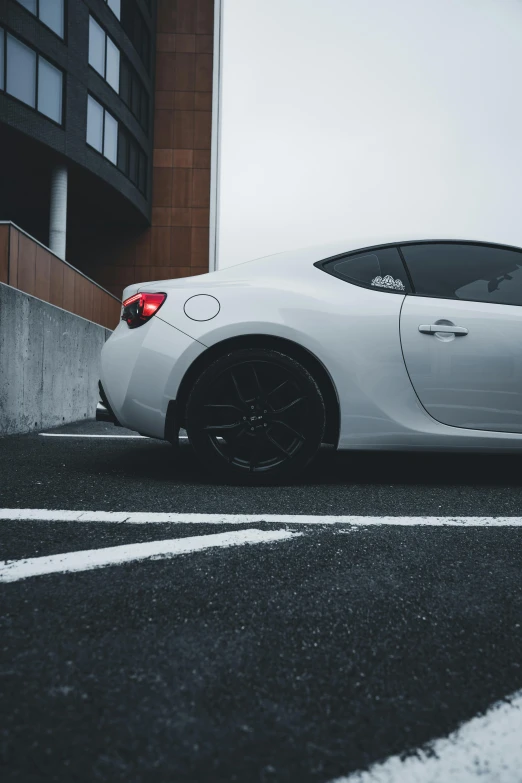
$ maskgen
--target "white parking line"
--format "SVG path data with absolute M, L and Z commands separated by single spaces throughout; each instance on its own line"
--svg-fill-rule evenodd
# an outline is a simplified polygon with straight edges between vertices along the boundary
M 421 526 L 492 527 L 522 527 L 522 517 L 469 517 L 447 516 L 375 516 L 317 515 L 259 514 L 216 514 L 161 512 L 123 512 L 76 510 L 31 509 L 5 508 L 0 510 L 0 520 L 19 521 L 66 521 L 141 524 L 158 523 L 191 524 L 230 524 L 235 525 L 267 523 L 306 525 L 343 525 L 360 527 L 375 526 Z
M 117 435 L 95 434 L 86 434 L 64 433 L 39 433 L 39 436 L 43 437 L 72 438 L 99 439 L 150 439 L 146 436 L 140 435 Z
M 337 779 L 331 783 L 475 783 L 516 783 L 522 781 L 522 690 L 512 696 L 509 703 L 502 702 L 496 704 L 482 716 L 474 718 L 447 737 L 431 743 L 428 750 L 418 750 L 415 756 L 410 756 L 403 759 L 399 756 L 390 757 L 387 761 L 375 765 L 368 770 Z
M 147 436 L 139 435 L 118 435 L 96 434 L 86 434 L 64 433 L 38 433 L 38 435 L 44 437 L 73 438 L 100 439 L 152 439 Z M 188 436 L 180 435 L 178 440 L 188 440 Z
M 267 543 L 291 538 L 300 535 L 285 530 L 269 531 L 251 529 L 240 531 L 169 540 L 124 545 L 99 549 L 72 552 L 54 555 L 0 563 L 0 582 L 13 582 L 30 577 L 54 573 L 75 572 L 149 559 L 160 559 L 173 557 L 177 555 L 191 553 L 217 547 L 228 547 L 249 544 Z

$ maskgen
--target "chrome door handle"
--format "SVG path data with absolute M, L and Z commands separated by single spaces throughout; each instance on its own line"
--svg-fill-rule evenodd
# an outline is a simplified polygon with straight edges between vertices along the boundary
M 464 336 L 468 334 L 468 328 L 451 325 L 443 324 L 433 324 L 431 325 L 418 325 L 419 332 L 426 334 L 445 333 L 453 334 L 457 336 Z

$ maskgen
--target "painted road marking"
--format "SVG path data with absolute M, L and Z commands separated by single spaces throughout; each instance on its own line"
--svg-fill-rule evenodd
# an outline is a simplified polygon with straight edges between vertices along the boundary
M 99 549 L 79 551 L 15 561 L 7 561 L 0 565 L 0 582 L 13 582 L 30 577 L 55 573 L 74 572 L 90 570 L 108 566 L 150 559 L 162 559 L 218 547 L 228 547 L 241 545 L 266 543 L 284 540 L 300 535 L 285 530 L 267 531 L 250 529 L 239 531 L 184 538 L 124 545 Z
M 331 783 L 475 783 L 514 783 L 522 780 L 522 690 L 508 699 L 510 703 L 500 702 L 496 704 L 482 716 L 476 717 L 445 738 L 434 741 L 427 750 L 418 750 L 415 756 L 409 756 L 403 760 L 398 756 L 391 757 L 383 763 L 377 764 L 366 771 L 337 779 Z
M 188 524 L 227 524 L 236 525 L 266 523 L 309 525 L 342 525 L 359 527 L 376 526 L 445 526 L 468 527 L 522 527 L 522 517 L 509 517 L 405 516 L 292 515 L 282 514 L 216 514 L 161 512 L 118 512 L 104 511 L 0 508 L 0 520 L 19 521 L 66 521 L 138 524 L 161 523 Z
M 63 433 L 37 433 L 43 437 L 64 437 L 69 438 L 108 439 L 152 439 L 147 436 L 139 435 L 117 435 L 95 434 L 85 434 Z M 188 440 L 188 436 L 184 435 L 179 435 L 178 440 Z
M 151 439 L 146 436 L 140 435 L 117 435 L 95 434 L 85 434 L 63 433 L 39 433 L 39 436 L 44 437 L 51 437 L 80 438 L 95 439 L 99 438 L 108 439 Z

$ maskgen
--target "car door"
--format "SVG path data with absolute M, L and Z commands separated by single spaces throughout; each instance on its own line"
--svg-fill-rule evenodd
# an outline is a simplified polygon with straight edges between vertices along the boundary
M 515 249 L 486 244 L 438 242 L 405 245 L 400 248 L 412 282 L 412 292 L 404 300 L 400 320 L 401 343 L 407 370 L 416 393 L 427 412 L 440 422 L 457 427 L 504 432 L 522 432 L 522 253 Z

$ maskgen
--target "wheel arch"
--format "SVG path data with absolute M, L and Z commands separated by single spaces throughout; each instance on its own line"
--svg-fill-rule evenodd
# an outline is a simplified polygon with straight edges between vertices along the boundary
M 209 347 L 195 359 L 186 372 L 179 386 L 176 400 L 175 409 L 178 426 L 184 426 L 185 420 L 185 410 L 190 390 L 201 373 L 212 361 L 237 349 L 246 348 L 271 348 L 285 353 L 303 365 L 314 378 L 318 385 L 324 400 L 326 413 L 326 422 L 324 438 L 324 442 L 337 447 L 340 433 L 340 406 L 337 391 L 331 376 L 320 360 L 307 349 L 295 342 L 278 336 L 259 334 L 257 335 L 244 335 L 228 338 Z M 169 411 L 175 406 L 170 405 Z

